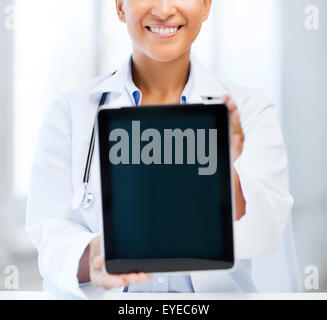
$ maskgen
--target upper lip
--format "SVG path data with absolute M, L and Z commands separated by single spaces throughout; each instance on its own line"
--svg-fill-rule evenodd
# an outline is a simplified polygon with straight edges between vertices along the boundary
M 146 27 L 153 28 L 177 28 L 184 25 L 179 24 L 152 24 L 150 25 L 146 25 Z

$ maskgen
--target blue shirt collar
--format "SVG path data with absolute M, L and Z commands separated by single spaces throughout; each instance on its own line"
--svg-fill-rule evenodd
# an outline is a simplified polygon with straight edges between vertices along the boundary
M 140 103 L 142 99 L 142 92 L 137 87 L 134 83 L 132 77 L 132 56 L 130 56 L 126 64 L 124 65 L 123 70 L 123 74 L 125 86 L 125 88 L 132 102 L 135 106 L 139 106 Z M 191 59 L 190 65 L 190 69 L 189 78 L 180 98 L 180 104 L 184 104 L 188 102 L 188 98 L 191 96 L 193 88 L 194 88 L 194 69 L 192 66 L 192 61 Z
M 127 62 L 124 67 L 124 75 L 123 73 L 124 79 L 125 87 L 131 100 L 135 106 L 139 106 L 140 103 L 142 98 L 142 92 L 137 88 L 132 79 L 132 56 L 130 56 Z

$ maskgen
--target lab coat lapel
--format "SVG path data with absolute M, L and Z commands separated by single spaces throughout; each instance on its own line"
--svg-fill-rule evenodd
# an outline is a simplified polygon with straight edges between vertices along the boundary
M 132 106 L 130 99 L 127 93 L 123 93 L 116 98 L 111 100 L 110 102 L 110 106 L 108 106 L 109 109 L 113 108 L 128 107 Z
M 124 63 L 114 74 L 109 74 L 108 77 L 92 90 L 92 93 L 101 96 L 105 92 L 110 93 L 110 106 L 107 108 L 116 108 L 124 106 L 131 106 L 131 102 L 126 89 L 126 77 L 127 71 L 131 57 L 127 58 Z
M 116 72 L 108 74 L 108 76 L 95 87 L 92 91 L 93 95 L 94 93 L 101 94 L 105 92 L 121 94 L 125 91 L 125 77 L 124 73 L 128 65 L 128 61 L 127 59 L 124 63 Z
M 194 80 L 194 85 L 190 97 L 188 97 L 188 103 L 200 103 L 208 97 L 211 97 L 215 99 L 223 97 L 224 94 L 228 94 L 227 90 L 221 83 L 216 76 L 207 70 L 197 59 L 193 54 L 191 57 L 191 67 L 193 68 Z

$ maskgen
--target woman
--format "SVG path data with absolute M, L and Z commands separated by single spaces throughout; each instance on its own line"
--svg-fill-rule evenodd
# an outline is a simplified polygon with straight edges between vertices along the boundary
M 218 79 L 203 68 L 191 54 L 191 46 L 199 33 L 203 22 L 208 18 L 212 0 L 115 0 L 119 19 L 126 24 L 133 43 L 133 54 L 116 73 L 97 78 L 81 88 L 58 98 L 49 110 L 40 133 L 32 171 L 29 199 L 28 199 L 26 228 L 39 252 L 39 267 L 47 288 L 52 287 L 84 297 L 78 285 L 91 281 L 94 285 L 107 289 L 126 287 L 124 291 L 183 292 L 254 291 L 249 265 L 250 259 L 270 251 L 278 245 L 283 230 L 290 213 L 293 201 L 288 190 L 286 153 L 275 109 L 261 91 L 242 87 L 228 81 Z M 143 273 L 123 275 L 107 275 L 102 270 L 103 260 L 100 253 L 99 222 L 100 212 L 98 158 L 93 161 L 89 186 L 95 197 L 93 205 L 87 209 L 71 209 L 71 199 L 83 180 L 84 166 L 93 125 L 101 96 L 105 92 L 109 92 L 105 104 L 111 107 L 129 105 L 140 106 L 159 104 L 202 102 L 204 98 L 224 96 L 230 112 L 232 129 L 232 153 L 233 157 L 236 207 L 235 236 L 238 265 L 233 273 L 204 273 L 181 276 L 151 276 Z

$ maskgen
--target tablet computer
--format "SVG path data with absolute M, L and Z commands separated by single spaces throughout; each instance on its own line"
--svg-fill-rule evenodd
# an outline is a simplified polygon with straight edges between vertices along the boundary
M 135 272 L 178 272 L 230 269 L 234 266 L 234 246 L 233 227 L 234 213 L 233 204 L 231 159 L 229 144 L 230 139 L 229 118 L 227 107 L 221 104 L 190 104 L 181 105 L 111 108 L 100 107 L 97 117 L 97 127 L 100 165 L 103 233 L 102 241 L 106 272 L 116 274 Z

